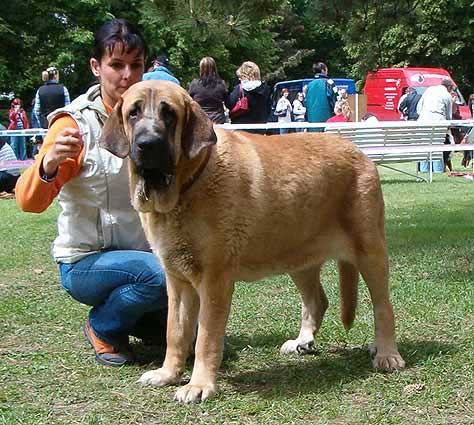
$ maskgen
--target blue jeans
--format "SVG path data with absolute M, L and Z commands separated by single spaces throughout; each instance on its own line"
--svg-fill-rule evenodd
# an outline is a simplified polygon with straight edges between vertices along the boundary
M 90 255 L 75 263 L 60 263 L 59 266 L 62 286 L 74 299 L 82 303 L 93 307 L 89 313 L 90 325 L 98 337 L 111 344 L 123 342 L 133 330 L 138 321 L 146 314 L 160 310 L 165 314 L 167 307 L 167 296 L 165 274 L 159 262 L 154 254 L 142 251 L 122 250 L 118 251 L 106 251 Z
M 297 128 L 296 127 L 295 132 L 304 132 L 305 128 Z M 293 122 L 304 122 L 304 119 L 300 120 L 296 120 Z
M 27 159 L 26 148 L 26 140 L 25 136 L 10 136 L 10 145 L 15 154 L 15 155 L 18 160 L 25 160 Z

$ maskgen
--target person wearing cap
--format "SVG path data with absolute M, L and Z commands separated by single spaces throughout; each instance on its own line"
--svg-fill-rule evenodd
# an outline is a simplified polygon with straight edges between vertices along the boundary
M 148 72 L 143 75 L 143 80 L 165 80 L 172 81 L 179 85 L 180 85 L 180 81 L 172 74 L 168 67 L 169 65 L 169 60 L 165 55 L 161 55 L 156 58 L 153 62 L 153 66 L 152 70 Z
M 54 67 L 50 67 L 42 72 L 42 79 L 44 83 L 37 91 L 35 97 L 33 113 L 36 117 L 42 128 L 48 128 L 48 121 L 47 116 L 55 110 L 70 104 L 70 98 L 68 90 L 64 85 L 59 83 L 59 71 Z

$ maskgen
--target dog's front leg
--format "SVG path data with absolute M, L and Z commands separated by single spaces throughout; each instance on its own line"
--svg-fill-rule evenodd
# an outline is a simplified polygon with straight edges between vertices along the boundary
M 217 391 L 216 378 L 222 360 L 225 329 L 229 314 L 234 286 L 233 282 L 220 279 L 214 280 L 204 279 L 198 289 L 200 300 L 199 325 L 196 344 L 194 368 L 190 382 L 178 390 L 175 396 L 176 400 L 185 403 L 202 401 L 214 395 Z
M 196 291 L 189 282 L 182 281 L 174 277 L 167 274 L 168 306 L 167 333 L 167 346 L 165 359 L 162 367 L 158 369 L 149 371 L 143 374 L 139 380 L 142 385 L 163 386 L 178 383 L 182 375 L 185 365 L 186 360 L 191 350 L 199 309 L 199 298 Z

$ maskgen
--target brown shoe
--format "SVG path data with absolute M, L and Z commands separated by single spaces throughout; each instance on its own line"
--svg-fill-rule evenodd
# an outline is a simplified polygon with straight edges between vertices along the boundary
M 113 366 L 117 367 L 131 362 L 132 358 L 131 353 L 127 350 L 118 351 L 119 349 L 97 337 L 91 327 L 88 318 L 83 327 L 84 333 L 95 353 L 96 360 L 100 363 L 107 366 Z

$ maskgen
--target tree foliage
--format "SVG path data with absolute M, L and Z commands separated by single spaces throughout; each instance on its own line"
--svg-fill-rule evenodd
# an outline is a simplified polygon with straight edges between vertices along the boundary
M 74 0 L 27 0 L 20 2 L 11 2 L 0 10 L 0 36 L 3 42 L 0 52 L 0 93 L 14 92 L 29 103 L 40 83 L 41 71 L 52 64 L 59 69 L 61 78 L 75 97 L 93 81 L 88 65 L 95 28 L 112 17 L 124 17 L 136 23 L 143 31 L 150 48 L 150 58 L 164 52 L 169 56 L 173 71 L 186 86 L 198 73 L 198 63 L 203 56 L 213 56 L 216 60 L 221 74 L 230 86 L 236 82 L 235 70 L 245 60 L 253 60 L 260 66 L 265 79 L 272 83 L 277 81 L 311 76 L 311 62 L 322 60 L 328 63 L 331 75 L 352 78 L 362 82 L 368 70 L 380 67 L 405 66 L 432 66 L 447 68 L 466 94 L 470 92 L 474 81 L 472 50 L 474 46 L 474 19 L 468 12 L 472 6 L 472 0 L 389 0 L 334 0 L 320 1 L 298 0 L 243 0 L 239 2 L 228 0 Z

